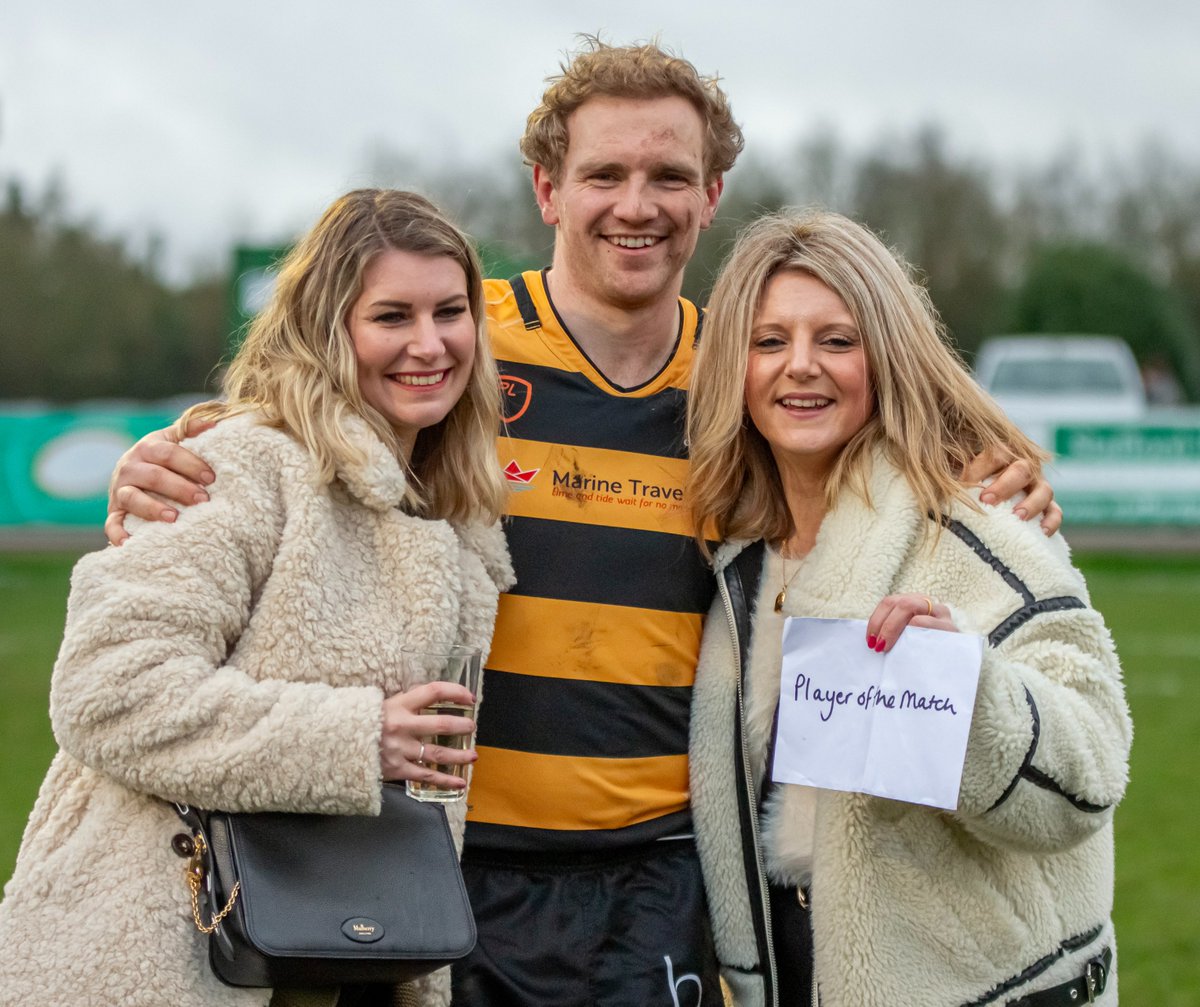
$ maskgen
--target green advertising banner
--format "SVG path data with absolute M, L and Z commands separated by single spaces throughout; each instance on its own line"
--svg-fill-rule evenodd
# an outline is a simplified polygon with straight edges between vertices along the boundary
M 1052 441 L 1055 457 L 1048 474 L 1069 522 L 1074 525 L 1200 526 L 1200 413 L 1176 410 L 1168 416 L 1117 424 L 1062 424 L 1053 429 Z
M 1074 461 L 1127 462 L 1140 464 L 1170 462 L 1200 463 L 1200 426 L 1124 425 L 1090 425 L 1058 426 L 1054 432 L 1054 450 L 1057 457 Z
M 239 346 L 249 323 L 267 304 L 273 292 L 278 264 L 290 249 L 285 246 L 239 246 L 234 249 L 233 265 L 229 290 L 230 332 L 229 348 L 232 352 Z
M 1200 526 L 1200 495 L 1193 493 L 1148 492 L 1116 493 L 1070 491 L 1056 492 L 1056 497 L 1071 525 L 1190 526 Z
M 0 409 L 0 527 L 41 526 L 102 526 L 106 513 L 107 484 L 117 458 L 142 435 L 170 424 L 180 412 L 178 404 L 141 406 L 49 409 Z
M 0 529 L 30 527 L 101 527 L 105 518 L 108 479 L 119 456 L 145 433 L 169 425 L 194 398 L 144 404 L 112 404 L 56 409 L 0 406 Z M 1200 424 L 1060 425 L 1054 432 L 1055 459 L 1048 474 L 1072 525 L 1200 525 Z

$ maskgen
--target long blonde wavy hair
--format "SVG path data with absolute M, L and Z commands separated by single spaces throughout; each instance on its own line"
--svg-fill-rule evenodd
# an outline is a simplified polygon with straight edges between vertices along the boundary
M 687 492 L 696 536 L 707 553 L 706 539 L 712 536 L 782 541 L 794 531 L 771 448 L 748 417 L 744 389 L 752 325 L 768 281 L 781 270 L 798 269 L 818 279 L 841 297 L 861 334 L 875 402 L 871 417 L 844 447 L 825 481 L 826 506 L 832 510 L 841 491 L 851 485 L 869 502 L 867 479 L 872 454 L 879 449 L 904 474 L 922 510 L 938 514 L 953 499 L 969 500 L 961 476 L 968 462 L 986 449 L 1002 449 L 1009 460 L 1023 459 L 1038 473 L 1046 454 L 1017 428 L 979 387 L 950 343 L 925 288 L 913 278 L 911 268 L 866 228 L 835 212 L 793 209 L 762 217 L 742 231 L 715 284 L 692 374 L 687 423 L 691 466 Z
M 378 253 L 391 249 L 430 256 L 448 256 L 461 266 L 466 276 L 469 308 L 476 327 L 475 360 L 466 390 L 444 421 L 419 431 L 408 466 L 410 480 L 405 505 L 412 513 L 459 522 L 497 519 L 506 493 L 493 446 L 500 422 L 499 377 L 487 343 L 481 268 L 471 241 L 427 199 L 406 191 L 362 188 L 338 198 L 281 262 L 271 302 L 253 321 L 222 382 L 226 399 L 189 408 L 177 425 L 182 433 L 193 420 L 215 421 L 239 413 L 257 410 L 268 424 L 289 433 L 307 448 L 315 460 L 318 483 L 332 482 L 340 465 L 362 459 L 363 451 L 344 427 L 347 417 L 359 417 L 404 462 L 399 440 L 388 421 L 363 398 L 359 387 L 357 362 L 347 323 L 349 312 L 361 294 L 363 272 Z

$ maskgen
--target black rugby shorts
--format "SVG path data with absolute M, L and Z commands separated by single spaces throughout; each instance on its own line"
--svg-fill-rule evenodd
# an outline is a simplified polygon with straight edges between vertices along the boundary
M 453 1007 L 525 1007 L 531 1005 L 594 1007 L 719 1007 L 723 1002 L 699 865 L 693 840 L 662 840 L 625 851 L 600 854 L 501 854 L 467 851 L 462 866 L 478 929 L 478 944 L 470 956 L 453 968 Z

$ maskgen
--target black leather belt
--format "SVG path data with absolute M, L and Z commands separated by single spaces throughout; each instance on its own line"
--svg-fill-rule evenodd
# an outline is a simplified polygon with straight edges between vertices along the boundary
M 1010 1003 L 1008 1007 L 1071 1007 L 1078 1004 L 1092 1003 L 1106 988 L 1113 956 L 1112 948 L 1106 948 L 1101 954 L 1088 960 L 1082 976 L 1068 982 L 1024 996 Z

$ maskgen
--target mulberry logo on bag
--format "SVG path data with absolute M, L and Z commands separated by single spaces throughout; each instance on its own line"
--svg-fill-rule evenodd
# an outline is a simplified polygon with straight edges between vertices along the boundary
M 350 939 L 360 943 L 374 943 L 384 936 L 384 929 L 377 921 L 367 918 L 353 918 L 346 921 L 342 926 L 342 933 Z

